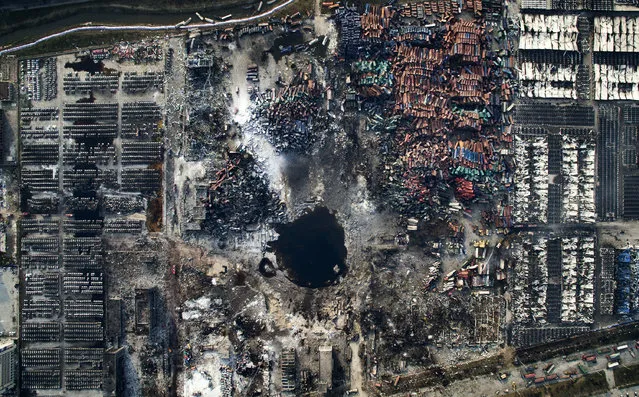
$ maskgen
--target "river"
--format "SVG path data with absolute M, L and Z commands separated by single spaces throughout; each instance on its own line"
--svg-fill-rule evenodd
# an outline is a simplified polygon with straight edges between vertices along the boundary
M 21 42 L 26 42 L 25 44 L 15 45 L 10 45 L 0 51 L 1 55 L 25 49 L 55 37 L 60 37 L 70 33 L 78 32 L 99 31 L 123 31 L 127 30 L 132 31 L 159 31 L 173 29 L 174 23 L 164 25 L 144 24 L 148 19 L 148 14 L 140 13 L 127 12 L 126 15 L 135 17 L 135 24 L 123 24 L 123 20 L 119 19 L 117 25 L 108 25 L 101 23 L 97 23 L 92 21 L 90 26 L 79 26 L 71 27 L 63 23 L 68 29 L 63 28 L 54 33 L 35 35 L 32 34 L 35 29 L 28 29 L 30 33 L 23 33 Z M 283 9 L 297 0 L 287 0 L 283 2 L 277 2 L 265 11 L 263 8 L 261 13 L 248 16 L 232 17 L 234 18 L 212 23 L 197 23 L 186 26 L 181 26 L 181 30 L 217 28 L 227 27 L 243 23 L 254 23 Z M 191 15 L 189 14 L 167 14 L 172 18 L 181 15 Z M 226 8 L 223 13 L 232 12 L 233 8 Z M 204 16 L 209 18 L 214 15 L 206 13 Z M 61 18 L 60 21 L 67 21 L 67 18 Z M 49 22 L 41 25 L 48 26 Z M 149 14 L 151 15 L 162 16 L 157 14 Z M 19 33 L 20 29 L 13 32 Z M 28 39 L 24 36 L 33 37 Z M 117 14 L 121 16 L 125 14 Z M 40 38 L 34 39 L 39 36 Z
M 89 8 L 81 4 L 76 6 L 81 9 L 76 13 L 33 26 L 25 26 L 9 32 L 1 32 L 0 37 L 0 46 L 20 44 L 33 41 L 41 37 L 90 23 L 94 25 L 120 25 L 124 26 L 135 25 L 162 26 L 170 26 L 192 17 L 192 23 L 200 23 L 194 12 L 158 12 L 112 7 L 97 7 Z M 212 19 L 230 14 L 232 14 L 234 19 L 252 16 L 257 14 L 256 9 L 258 2 L 249 1 L 242 5 L 215 10 L 210 9 L 199 12 L 204 16 Z M 261 12 L 263 13 L 283 2 L 279 1 L 268 7 L 265 0 Z M 248 4 L 254 4 L 250 10 L 242 8 Z M 33 10 L 34 15 L 41 14 L 42 10 Z

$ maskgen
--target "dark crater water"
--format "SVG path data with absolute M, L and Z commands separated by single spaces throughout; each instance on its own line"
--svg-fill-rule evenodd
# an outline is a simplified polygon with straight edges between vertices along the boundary
M 276 231 L 280 234 L 278 240 L 271 242 L 270 245 L 276 255 L 279 267 L 284 269 L 289 279 L 296 284 L 303 287 L 318 288 L 334 284 L 347 270 L 345 262 L 347 251 L 344 243 L 345 237 L 344 230 L 339 224 L 335 216 L 326 207 L 319 207 L 303 215 L 292 223 L 275 226 Z

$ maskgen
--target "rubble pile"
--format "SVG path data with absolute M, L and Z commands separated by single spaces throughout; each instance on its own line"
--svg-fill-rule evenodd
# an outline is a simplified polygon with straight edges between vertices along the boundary
M 162 43 L 158 40 L 152 40 L 148 42 L 143 41 L 134 43 L 120 43 L 111 49 L 110 53 L 117 61 L 121 62 L 127 60 L 131 60 L 137 63 L 149 63 L 161 61 L 163 58 Z
M 522 223 L 535 222 L 546 223 L 548 218 L 548 143 L 546 137 L 541 137 L 521 138 L 516 135 L 515 142 L 515 160 L 518 165 L 515 171 L 514 178 L 514 182 L 516 186 L 514 215 L 517 222 Z M 535 211 L 531 210 L 534 205 Z
M 222 87 L 223 78 L 228 77 L 228 64 L 214 51 L 201 40 L 197 40 L 190 48 L 187 58 L 188 69 L 187 74 L 188 89 L 186 94 L 188 103 L 188 120 L 187 128 L 189 139 L 189 157 L 193 159 L 202 159 L 212 154 L 215 156 L 224 151 L 225 145 L 224 140 L 230 135 L 229 124 L 230 115 L 226 102 L 227 98 Z
M 543 239 L 525 240 L 513 250 L 520 254 L 516 258 L 514 272 L 517 276 L 513 278 L 513 313 L 514 321 L 519 323 L 542 324 L 547 324 L 547 314 L 546 299 L 548 278 L 546 245 L 547 240 Z
M 595 304 L 594 292 L 595 274 L 595 254 L 596 238 L 592 232 L 580 231 L 544 234 L 540 233 L 521 234 L 515 240 L 511 248 L 512 258 L 512 267 L 507 270 L 513 274 L 507 278 L 513 299 L 513 342 L 518 345 L 534 344 L 581 332 L 594 322 Z
M 468 331 L 472 320 L 470 296 L 457 294 L 432 294 L 416 293 L 407 286 L 411 284 L 405 277 L 397 274 L 386 269 L 373 279 L 371 289 L 375 291 L 375 297 L 362 314 L 361 326 L 364 331 L 374 331 L 379 338 L 379 342 L 370 358 L 375 365 L 370 375 L 374 379 L 384 372 L 401 370 L 403 365 L 429 365 L 433 363 L 430 349 L 425 349 L 424 345 L 453 346 L 461 344 L 470 339 Z M 387 310 L 388 302 L 397 299 L 405 302 L 405 310 Z
M 489 261 L 492 255 L 488 253 L 493 251 L 489 244 L 488 240 L 478 240 L 473 242 L 474 252 L 464 263 L 459 270 L 452 270 L 443 277 L 443 283 L 441 287 L 442 291 L 450 291 L 454 289 L 463 290 L 461 289 L 491 287 L 492 281 L 489 276 L 490 266 Z M 483 294 L 487 292 L 485 289 L 473 292 L 479 294 Z
M 321 93 L 321 89 L 317 83 L 314 74 L 313 64 L 309 64 L 300 70 L 290 83 L 276 89 L 257 94 L 257 108 L 255 114 L 263 128 L 264 132 L 278 151 L 295 152 L 300 153 L 307 152 L 317 135 L 312 131 L 317 128 L 315 124 L 320 118 L 319 114 Z
M 204 204 L 206 208 L 207 214 L 204 224 L 205 228 L 221 238 L 228 236 L 230 232 L 239 232 L 252 225 L 261 224 L 269 222 L 278 222 L 284 219 L 285 213 L 283 206 L 269 188 L 268 183 L 262 176 L 258 164 L 247 154 L 242 153 L 231 155 L 224 165 L 215 172 L 211 173 L 215 178 L 210 181 L 206 198 Z
M 562 221 L 568 223 L 594 223 L 596 219 L 595 210 L 594 184 L 595 170 L 595 145 L 592 138 L 580 139 L 576 137 L 568 135 L 563 135 L 563 154 L 562 173 L 564 188 L 564 194 L 562 202 L 564 211 Z

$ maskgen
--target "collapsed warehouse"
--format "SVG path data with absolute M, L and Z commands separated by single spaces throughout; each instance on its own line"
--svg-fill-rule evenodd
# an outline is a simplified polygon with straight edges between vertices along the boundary
M 527 123 L 525 127 L 517 125 L 515 129 L 515 160 L 518 165 L 513 180 L 517 187 L 515 195 L 515 209 L 513 213 L 516 222 L 523 224 L 532 223 L 594 223 L 596 219 L 595 206 L 595 137 L 592 128 L 560 128 L 553 133 L 546 127 L 535 127 Z
M 583 232 L 578 234 L 559 236 L 529 235 L 525 234 L 512 246 L 513 263 L 510 271 L 514 274 L 509 278 L 512 285 L 514 326 L 512 332 L 512 342 L 517 346 L 525 346 L 538 344 L 589 330 L 594 321 L 595 238 L 591 233 Z

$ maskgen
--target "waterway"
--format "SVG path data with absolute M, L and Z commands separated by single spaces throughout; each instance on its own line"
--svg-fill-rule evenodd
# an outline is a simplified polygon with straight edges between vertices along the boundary
M 70 28 L 84 25 L 88 23 L 95 25 L 174 25 L 181 21 L 191 18 L 193 23 L 201 23 L 194 12 L 157 12 L 109 7 L 94 6 L 90 8 L 81 4 L 73 7 L 78 7 L 78 11 L 74 14 L 60 17 L 43 23 L 39 23 L 34 26 L 23 26 L 11 31 L 0 31 L 0 45 L 9 45 L 28 42 L 44 36 Z M 249 1 L 242 6 L 228 7 L 220 9 L 211 9 L 199 11 L 203 16 L 212 19 L 230 14 L 235 18 L 250 16 L 256 14 L 255 6 L 249 10 L 242 8 L 247 4 L 253 3 Z M 5 19 L 11 18 L 11 14 L 7 13 L 0 18 L 0 26 L 6 26 L 12 22 Z M 44 10 L 38 9 L 32 11 L 34 19 L 40 17 Z M 17 18 L 24 19 L 26 15 L 16 14 Z M 264 7 L 261 12 L 268 11 Z M 54 9 L 53 12 L 61 12 Z M 282 3 L 278 1 L 275 5 Z

